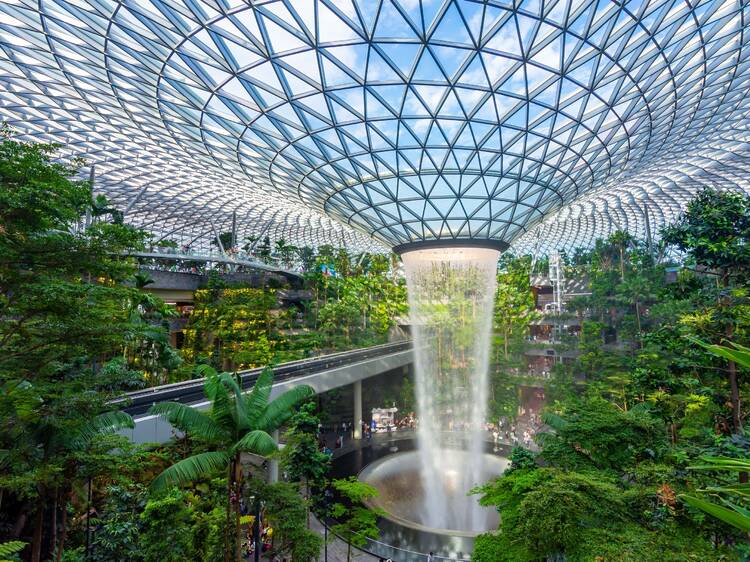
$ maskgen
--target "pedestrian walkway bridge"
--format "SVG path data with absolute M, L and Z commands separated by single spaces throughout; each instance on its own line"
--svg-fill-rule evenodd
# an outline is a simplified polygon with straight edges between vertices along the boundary
M 356 419 L 362 419 L 362 401 L 361 384 L 363 380 L 383 373 L 408 366 L 413 362 L 412 342 L 404 341 L 343 352 L 282 364 L 274 368 L 274 381 L 271 398 L 295 386 L 305 384 L 311 386 L 318 394 L 348 385 L 354 385 L 354 410 Z M 147 412 L 153 404 L 165 401 L 176 401 L 202 409 L 209 407 L 203 392 L 204 379 L 196 379 L 188 381 L 161 386 L 130 393 L 115 402 L 135 419 L 135 429 L 122 431 L 136 443 L 163 442 L 172 437 L 173 429 L 168 422 Z M 244 390 L 251 388 L 263 369 L 253 369 L 239 372 Z
M 275 265 L 262 262 L 250 255 L 232 255 L 222 252 L 197 251 L 187 250 L 183 251 L 169 248 L 161 248 L 148 251 L 137 252 L 131 251 L 127 255 L 140 258 L 156 260 L 162 260 L 194 263 L 199 262 L 210 264 L 220 264 L 232 266 L 239 266 L 252 269 L 277 273 L 297 278 L 301 277 L 300 272 Z

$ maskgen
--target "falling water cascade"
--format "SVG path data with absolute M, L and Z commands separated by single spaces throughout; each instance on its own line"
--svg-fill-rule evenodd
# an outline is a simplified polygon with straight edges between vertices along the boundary
M 449 247 L 408 251 L 402 254 L 406 275 L 411 319 L 414 332 L 419 454 L 423 504 L 422 523 L 431 528 L 475 533 L 487 530 L 487 510 L 479 506 L 475 497 L 465 497 L 470 489 L 486 480 L 483 427 L 486 417 L 488 394 L 488 364 L 496 281 L 496 268 L 499 252 L 493 249 L 468 247 Z

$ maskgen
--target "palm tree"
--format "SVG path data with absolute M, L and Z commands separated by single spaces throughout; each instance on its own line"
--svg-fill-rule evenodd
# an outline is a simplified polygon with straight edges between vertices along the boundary
M 143 290 L 147 286 L 154 283 L 154 280 L 148 272 L 138 271 L 140 272 L 135 273 L 133 277 L 135 286 L 138 289 Z
M 617 250 L 619 255 L 619 259 L 620 279 L 622 283 L 625 279 L 625 248 L 633 242 L 633 238 L 627 231 L 617 230 L 608 238 L 607 242 Z
M 739 483 L 709 487 L 700 491 L 711 494 L 714 499 L 718 499 L 721 503 L 712 502 L 705 499 L 687 495 L 680 496 L 686 503 L 707 513 L 747 533 L 750 532 L 750 510 L 747 505 L 750 500 L 750 486 L 747 482 L 747 476 L 750 471 L 750 460 L 725 457 L 700 457 L 704 464 L 688 467 L 693 470 L 700 470 L 734 472 L 739 473 Z M 750 348 L 731 342 L 726 345 L 709 344 L 691 337 L 691 341 L 703 347 L 713 354 L 746 368 L 750 368 Z
M 240 524 L 239 501 L 244 475 L 242 470 L 241 455 L 247 453 L 265 457 L 277 451 L 278 447 L 270 433 L 277 429 L 291 417 L 294 406 L 314 395 L 314 389 L 305 385 L 298 386 L 270 401 L 274 372 L 269 368 L 264 369 L 250 393 L 243 393 L 239 377 L 226 372 L 218 373 L 209 366 L 201 366 L 201 372 L 206 378 L 204 389 L 205 395 L 211 402 L 211 407 L 207 414 L 186 405 L 173 402 L 166 402 L 154 405 L 150 411 L 164 418 L 177 428 L 206 442 L 212 450 L 187 457 L 164 470 L 152 483 L 152 488 L 157 490 L 173 486 L 180 486 L 223 470 L 227 475 L 227 518 L 229 522 L 233 513 L 235 530 L 234 549 L 236 561 L 240 561 L 240 545 L 239 536 Z M 225 561 L 230 559 L 229 537 L 225 535 Z
M 278 239 L 275 244 L 275 251 L 281 261 L 283 266 L 288 268 L 292 266 L 293 258 L 299 249 L 295 246 L 287 243 L 284 239 Z
M 649 301 L 653 301 L 657 297 L 651 289 L 650 280 L 642 275 L 636 275 L 625 280 L 620 283 L 616 290 L 621 301 L 626 304 L 632 304 L 634 307 L 638 334 L 640 335 L 642 330 L 641 305 L 647 304 Z
M 42 550 L 48 525 L 45 524 L 45 516 L 52 503 L 53 520 L 57 521 L 57 514 L 61 513 L 60 524 L 51 525 L 49 543 L 55 554 L 54 559 L 58 562 L 62 559 L 68 525 L 68 507 L 73 497 L 76 482 L 87 462 L 91 446 L 102 436 L 114 433 L 121 429 L 135 427 L 132 418 L 126 413 L 108 411 L 89 417 L 77 412 L 63 419 L 53 415 L 42 415 L 26 425 L 24 433 L 15 437 L 29 456 L 24 460 L 29 463 L 29 470 L 37 471 L 37 488 L 36 509 L 31 545 L 31 562 L 39 562 L 43 556 Z M 24 396 L 17 404 L 16 408 L 28 408 L 30 412 L 32 405 L 43 412 L 44 400 L 31 383 L 23 383 L 13 390 L 5 386 L 3 392 L 22 390 Z M 6 461 L 7 451 L 0 455 L 0 464 Z

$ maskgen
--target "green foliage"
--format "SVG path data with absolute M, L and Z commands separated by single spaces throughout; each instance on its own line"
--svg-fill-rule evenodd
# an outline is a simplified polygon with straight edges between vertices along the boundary
M 289 430 L 286 434 L 286 443 L 280 454 L 282 463 L 291 481 L 302 482 L 309 494 L 310 487 L 318 487 L 323 481 L 329 469 L 330 457 L 319 450 L 317 434 L 319 419 L 314 414 L 316 406 L 311 402 L 302 405 L 290 420 Z
M 339 522 L 332 527 L 332 531 L 343 538 L 348 544 L 347 560 L 351 561 L 351 546 L 363 546 L 367 544 L 367 539 L 378 539 L 380 531 L 376 524 L 378 513 L 364 506 L 367 500 L 378 496 L 377 489 L 366 483 L 359 481 L 355 476 L 344 479 L 336 479 L 331 482 L 331 486 L 341 497 L 343 501 L 334 503 L 330 509 L 330 515 Z
M 211 409 L 207 414 L 183 404 L 168 402 L 152 406 L 152 412 L 163 417 L 178 429 L 202 440 L 214 450 L 193 455 L 174 464 L 157 477 L 152 484 L 155 489 L 184 484 L 212 474 L 237 462 L 241 453 L 251 453 L 265 457 L 276 451 L 277 445 L 269 434 L 291 417 L 295 405 L 315 393 L 309 386 L 298 386 L 269 401 L 273 380 L 272 370 L 265 369 L 249 393 L 243 394 L 237 379 L 230 373 L 217 373 L 207 365 L 201 371 L 206 377 L 204 392 L 211 404 Z
M 532 452 L 522 447 L 517 446 L 512 449 L 510 457 L 510 464 L 504 473 L 506 475 L 517 470 L 524 470 L 533 469 L 537 467 L 536 455 Z
M 532 260 L 530 256 L 515 257 L 509 254 L 505 254 L 501 257 L 497 279 L 497 288 L 495 298 L 494 325 L 499 334 L 500 347 L 496 345 L 496 362 L 500 363 L 500 349 L 503 351 L 502 359 L 507 363 L 510 358 L 510 352 L 513 345 L 517 345 L 522 338 L 527 335 L 530 322 L 536 319 L 538 315 L 535 310 L 534 296 L 530 287 L 531 264 Z
M 224 554 L 224 537 L 227 530 L 227 523 L 226 510 L 218 506 L 206 512 L 197 512 L 195 515 L 195 521 L 192 528 L 193 540 L 195 551 L 195 559 L 205 562 L 214 562 L 222 559 Z
M 297 488 L 293 484 L 282 482 L 270 484 L 254 479 L 250 484 L 247 494 L 262 498 L 267 520 L 273 529 L 273 546 L 270 556 L 287 557 L 304 562 L 312 562 L 318 559 L 323 543 L 319 534 L 307 528 L 307 515 L 308 501 L 300 499 Z
M 172 489 L 164 497 L 148 500 L 140 517 L 143 526 L 139 542 L 142 550 L 144 562 L 175 562 L 193 559 L 194 555 L 194 549 L 191 530 L 194 523 L 194 514 L 183 491 Z
M 25 144 L 4 138 L 0 143 L 0 284 L 0 341 L 4 347 L 0 359 L 0 375 L 7 373 L 17 377 L 32 377 L 56 369 L 58 365 L 81 355 L 103 354 L 118 347 L 128 326 L 127 308 L 123 305 L 132 290 L 113 283 L 128 277 L 134 269 L 132 261 L 120 255 L 125 251 L 143 244 L 144 234 L 119 224 L 96 222 L 85 229 L 79 228 L 79 221 L 93 204 L 89 183 L 73 180 L 76 169 L 52 163 L 56 147 L 51 145 Z M 89 283 L 96 278 L 100 283 Z
M 247 453 L 267 457 L 277 451 L 277 444 L 269 433 L 277 429 L 291 417 L 295 406 L 315 394 L 311 387 L 297 386 L 270 400 L 274 373 L 268 368 L 261 373 L 250 392 L 243 394 L 238 378 L 229 373 L 218 373 L 210 367 L 203 365 L 200 370 L 205 377 L 204 392 L 211 404 L 210 412 L 204 413 L 183 404 L 167 402 L 155 405 L 151 411 L 163 417 L 178 429 L 202 441 L 208 451 L 194 453 L 170 466 L 154 479 L 151 485 L 153 490 L 158 491 L 212 477 L 225 470 L 229 484 L 227 490 L 227 510 L 234 514 L 234 531 L 230 550 L 239 551 L 239 498 L 241 494 L 244 478 L 240 455 Z
M 350 256 L 346 251 L 323 246 L 317 252 L 309 248 L 297 249 L 282 239 L 275 242 L 275 253 L 283 266 L 291 266 L 295 254 L 305 257 L 305 285 L 313 297 L 292 305 L 285 304 L 285 294 L 269 284 L 264 288 L 229 286 L 215 275 L 209 281 L 208 288 L 195 292 L 195 306 L 185 330 L 183 357 L 188 361 L 197 363 L 204 359 L 216 368 L 225 370 L 257 367 L 272 363 L 300 359 L 320 352 L 346 349 L 384 343 L 397 318 L 406 312 L 405 282 L 394 275 L 387 257 L 365 254 Z M 271 259 L 271 244 L 269 239 L 267 261 Z M 255 250 L 258 256 L 260 246 L 256 245 Z
M 525 495 L 519 505 L 516 519 L 503 524 L 502 529 L 506 533 L 509 525 L 515 523 L 513 533 L 524 538 L 525 543 L 536 556 L 575 551 L 580 543 L 581 528 L 614 524 L 624 518 L 624 506 L 618 489 L 613 482 L 583 474 L 555 472 L 548 480 L 542 481 Z
M 663 235 L 666 242 L 674 245 L 691 256 L 697 264 L 723 271 L 727 274 L 744 274 L 750 266 L 750 197 L 739 192 L 723 191 L 707 188 L 700 192 L 689 203 L 686 211 L 675 224 L 665 229 Z
M 9 542 L 0 543 L 0 562 L 13 562 L 18 559 L 15 555 L 20 552 L 26 547 L 27 543 L 20 541 L 7 541 Z M 13 560 L 10 558 L 13 557 Z
M 406 312 L 406 291 L 404 281 L 393 274 L 394 269 L 388 257 L 368 254 L 351 256 L 343 250 L 322 245 L 318 250 L 314 266 L 305 273 L 306 284 L 314 294 L 314 299 L 310 304 L 308 326 L 314 330 L 320 330 L 324 337 L 324 345 L 330 348 L 345 349 L 355 346 L 362 346 L 385 342 L 389 329 L 395 326 L 397 318 Z
M 92 542 L 93 562 L 117 562 L 126 560 L 136 562 L 143 560 L 143 553 L 140 545 L 140 541 L 143 524 L 140 515 L 147 501 L 146 489 L 138 485 L 132 487 L 117 485 L 106 488 L 106 500 L 98 517 L 91 522 L 96 531 Z
M 543 447 L 542 458 L 556 466 L 574 470 L 589 469 L 625 470 L 643 461 L 657 458 L 663 453 L 667 443 L 663 425 L 641 408 L 623 411 L 608 401 L 595 396 L 588 396 L 568 404 L 557 413 L 550 412 L 544 416 L 544 420 L 555 431 L 539 435 L 538 440 Z
M 715 548 L 710 539 L 695 532 L 688 521 L 674 512 L 670 497 L 662 492 L 643 492 L 633 489 L 623 489 L 623 480 L 594 473 L 567 472 L 552 467 L 514 471 L 480 488 L 481 504 L 496 506 L 500 512 L 501 524 L 499 532 L 481 535 L 476 539 L 473 560 L 506 562 L 527 561 L 555 558 L 581 562 L 597 560 L 640 561 L 729 560 L 729 548 Z M 644 527 L 632 501 L 633 492 L 649 497 L 665 514 L 659 527 Z
M 750 531 L 750 484 L 740 481 L 740 483 L 733 483 L 716 486 L 710 486 L 701 491 L 708 493 L 712 497 L 719 500 L 720 504 L 701 498 L 688 495 L 681 496 L 682 500 L 693 507 L 697 508 L 746 533 Z M 750 470 L 750 459 L 738 459 L 723 457 L 701 457 L 702 464 L 690 468 L 694 470 L 700 470 L 726 472 L 738 472 L 747 474 Z
M 195 307 L 185 331 L 185 342 L 184 353 L 187 359 L 194 360 L 199 356 L 207 357 L 216 368 L 252 368 L 266 365 L 273 360 L 276 348 L 283 344 L 283 339 L 275 329 L 274 320 L 272 313 L 277 307 L 276 292 L 266 288 L 227 288 L 199 290 L 195 292 Z

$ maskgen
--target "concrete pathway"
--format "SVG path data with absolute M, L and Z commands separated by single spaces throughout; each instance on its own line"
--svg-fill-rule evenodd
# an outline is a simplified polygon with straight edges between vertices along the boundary
M 328 535 L 327 562 L 347 562 L 347 543 L 329 532 Z M 378 558 L 362 551 L 352 546 L 352 562 L 379 562 Z M 325 535 L 324 526 L 313 513 L 311 519 L 310 524 L 311 530 L 318 532 L 322 538 Z M 319 562 L 326 562 L 325 553 L 325 546 L 319 558 Z

